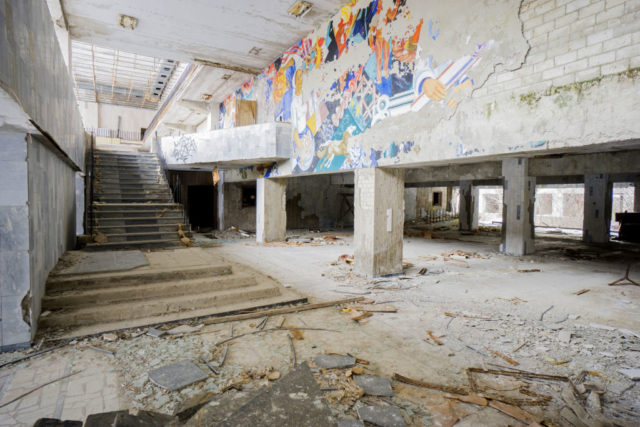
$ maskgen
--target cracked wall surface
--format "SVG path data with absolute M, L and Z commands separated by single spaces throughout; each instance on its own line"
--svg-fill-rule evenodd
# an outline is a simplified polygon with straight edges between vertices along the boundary
M 640 133 L 640 123 L 632 112 L 640 108 L 638 75 L 640 64 L 640 2 L 630 0 L 539 0 L 442 3 L 435 1 L 401 0 L 351 1 L 331 20 L 298 42 L 256 77 L 249 80 L 220 104 L 219 128 L 235 127 L 234 108 L 237 99 L 257 100 L 259 121 L 292 122 L 291 158 L 263 168 L 257 177 L 330 172 L 377 166 L 420 165 L 550 151 L 563 152 L 590 145 L 600 150 L 634 148 Z M 250 151 L 253 142 L 241 140 L 237 144 Z M 242 179 L 254 179 L 253 173 L 242 173 Z

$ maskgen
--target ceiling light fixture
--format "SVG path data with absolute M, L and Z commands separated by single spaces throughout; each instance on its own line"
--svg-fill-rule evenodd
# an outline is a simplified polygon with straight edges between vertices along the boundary
M 118 24 L 124 28 L 129 28 L 133 30 L 135 29 L 138 23 L 138 19 L 134 17 L 122 14 L 120 14 L 118 20 Z
M 293 16 L 297 18 L 301 18 L 305 16 L 311 9 L 313 5 L 311 2 L 299 0 L 288 9 L 288 14 Z

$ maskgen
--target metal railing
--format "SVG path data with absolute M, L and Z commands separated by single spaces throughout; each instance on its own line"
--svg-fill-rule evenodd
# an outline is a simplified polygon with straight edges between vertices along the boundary
M 126 131 L 117 129 L 99 128 L 87 128 L 86 131 L 93 134 L 97 137 L 112 138 L 129 140 L 134 141 L 142 141 L 142 136 L 140 131 Z
M 91 133 L 90 140 L 89 155 L 90 159 L 89 164 L 89 191 L 88 216 L 87 221 L 86 228 L 89 232 L 88 235 L 93 235 L 94 229 L 95 218 L 94 217 L 94 209 L 93 205 L 94 199 L 94 169 L 95 163 L 94 159 L 95 149 L 95 137 L 94 133 Z
M 422 217 L 423 221 L 429 224 L 434 223 L 450 221 L 457 219 L 459 219 L 459 213 L 456 211 L 447 211 L 444 209 L 432 209 L 427 211 Z

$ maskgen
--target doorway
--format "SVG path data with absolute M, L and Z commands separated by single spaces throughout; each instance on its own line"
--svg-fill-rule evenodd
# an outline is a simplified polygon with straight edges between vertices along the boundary
M 187 211 L 190 223 L 194 230 L 200 229 L 211 228 L 215 227 L 215 212 L 214 187 L 210 185 L 188 185 L 187 207 Z

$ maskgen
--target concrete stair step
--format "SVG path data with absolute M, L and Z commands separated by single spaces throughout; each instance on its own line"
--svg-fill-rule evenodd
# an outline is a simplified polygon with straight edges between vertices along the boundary
M 154 153 L 134 152 L 128 151 L 103 150 L 94 150 L 94 158 L 123 158 L 127 159 L 136 158 L 157 158 L 157 155 Z
M 155 165 L 94 165 L 95 170 L 103 171 L 107 171 L 109 172 L 117 170 L 118 171 L 156 171 L 160 170 L 160 166 L 157 164 Z
M 232 267 L 227 264 L 184 266 L 178 269 L 172 266 L 161 269 L 139 269 L 127 271 L 83 274 L 50 275 L 46 285 L 46 295 L 55 296 L 63 292 L 81 289 L 85 290 L 109 288 L 114 288 L 122 286 L 137 285 L 148 283 L 154 283 L 187 280 L 201 278 L 232 275 Z
M 98 201 L 108 203 L 135 203 L 158 202 L 167 202 L 171 201 L 171 197 L 167 196 L 161 197 L 140 196 L 142 197 L 130 197 L 104 196 L 97 195 L 93 197 Z
M 144 300 L 160 297 L 169 297 L 185 295 L 192 295 L 210 292 L 216 292 L 231 289 L 241 289 L 258 285 L 254 275 L 246 274 L 234 274 L 229 275 L 170 281 L 138 284 L 126 286 L 86 289 L 80 288 L 61 292 L 52 296 L 46 295 L 42 301 L 43 310 L 52 310 L 64 308 L 80 308 L 90 306 L 94 307 L 116 303 Z
M 183 210 L 177 210 L 161 211 L 163 210 L 127 211 L 120 210 L 114 211 L 104 211 L 94 212 L 94 218 L 100 220 L 100 219 L 115 218 L 147 218 L 151 217 L 162 218 L 182 218 L 184 215 Z
M 111 210 L 115 209 L 130 210 L 161 210 L 165 208 L 174 209 L 182 209 L 182 205 L 177 203 L 172 202 L 166 203 L 108 203 L 94 202 L 93 205 L 94 209 L 101 210 Z
M 108 178 L 96 179 L 93 185 L 98 186 L 104 185 L 117 186 L 153 185 L 164 185 L 168 186 L 168 184 L 163 177 L 159 178 L 149 179 L 126 179 L 110 178 L 106 177 Z
M 155 216 L 151 217 L 132 217 L 110 218 L 96 218 L 91 222 L 95 226 L 103 226 L 144 225 L 158 225 L 175 224 L 177 218 L 182 219 L 184 217 L 158 217 Z
M 113 197 L 121 196 L 125 196 L 130 197 L 137 196 L 144 197 L 145 195 L 160 196 L 166 196 L 170 198 L 171 194 L 167 189 L 149 190 L 142 190 L 134 191 L 133 189 L 125 190 L 104 190 L 98 189 L 94 191 L 94 194 L 102 196 L 115 196 Z
M 176 296 L 168 299 L 163 297 L 146 299 L 142 302 L 137 301 L 118 304 L 111 304 L 103 306 L 93 306 L 76 309 L 65 309 L 53 312 L 40 320 L 41 327 L 66 327 L 134 319 L 176 313 L 182 313 L 200 309 L 220 308 L 226 305 L 230 305 L 238 301 L 247 301 L 280 296 L 280 289 L 270 284 L 259 284 L 251 287 L 187 295 Z

